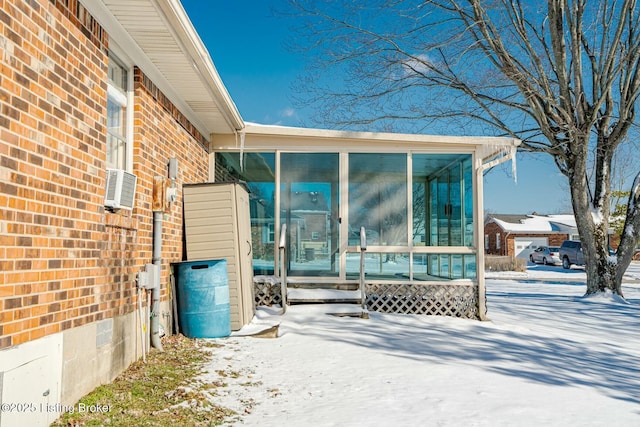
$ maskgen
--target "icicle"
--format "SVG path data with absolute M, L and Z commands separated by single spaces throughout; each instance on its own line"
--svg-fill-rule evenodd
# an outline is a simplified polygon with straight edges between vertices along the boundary
M 234 132 L 235 136 L 235 145 L 237 148 L 240 144 L 239 162 L 240 170 L 242 173 L 244 170 L 244 157 L 245 137 L 245 133 L 244 131 L 240 131 L 239 136 L 237 131 Z M 240 140 L 240 142 L 238 145 L 238 136 Z
M 511 149 L 511 156 L 512 170 L 512 174 L 514 179 L 514 183 L 517 184 L 517 164 L 516 160 L 517 148 L 516 146 L 512 146 Z
M 241 130 L 240 135 L 240 159 L 239 157 L 241 173 L 242 172 L 244 172 L 244 157 L 245 137 L 245 132 Z

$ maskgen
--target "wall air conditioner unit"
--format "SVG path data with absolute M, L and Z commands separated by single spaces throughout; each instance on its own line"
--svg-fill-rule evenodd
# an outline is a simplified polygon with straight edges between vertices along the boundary
M 131 173 L 118 169 L 107 169 L 105 198 L 104 203 L 105 207 L 112 210 L 123 209 L 133 209 L 134 204 L 136 181 L 137 183 L 137 177 Z

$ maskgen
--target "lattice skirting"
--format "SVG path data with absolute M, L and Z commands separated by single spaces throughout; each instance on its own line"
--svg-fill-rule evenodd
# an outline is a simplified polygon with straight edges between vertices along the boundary
M 386 313 L 440 315 L 474 319 L 479 319 L 478 302 L 478 285 L 419 284 L 367 284 L 367 306 L 370 311 Z
M 254 279 L 254 293 L 256 306 L 263 306 L 282 305 L 281 283 L 278 278 L 271 276 L 256 276 Z
M 420 284 L 367 284 L 367 306 L 370 311 L 385 313 L 412 314 L 439 315 L 475 319 L 479 319 L 478 302 L 478 285 Z M 257 276 L 254 280 L 254 290 L 256 306 L 282 305 L 280 281 L 270 276 Z

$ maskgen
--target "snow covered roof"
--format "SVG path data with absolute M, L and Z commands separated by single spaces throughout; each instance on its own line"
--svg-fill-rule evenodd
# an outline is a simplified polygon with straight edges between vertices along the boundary
M 532 214 L 530 215 L 492 215 L 490 221 L 494 222 L 507 232 L 518 233 L 577 233 L 575 217 L 569 214 L 543 215 Z

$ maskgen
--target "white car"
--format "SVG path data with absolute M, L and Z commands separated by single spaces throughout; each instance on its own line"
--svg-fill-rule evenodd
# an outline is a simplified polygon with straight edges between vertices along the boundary
M 559 254 L 559 247 L 555 247 L 539 246 L 535 251 L 531 253 L 529 258 L 532 263 L 541 263 L 545 265 L 550 264 L 562 264 Z

